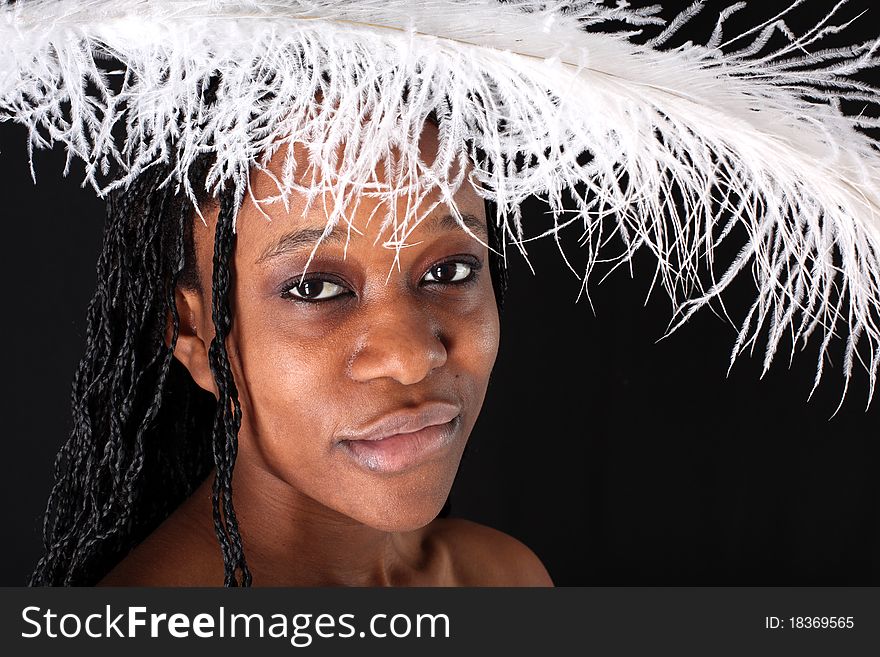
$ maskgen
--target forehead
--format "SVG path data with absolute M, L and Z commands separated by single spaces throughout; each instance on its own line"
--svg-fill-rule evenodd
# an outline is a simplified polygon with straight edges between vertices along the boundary
M 485 244 L 488 240 L 483 199 L 465 178 L 453 194 L 444 194 L 438 186 L 390 188 L 386 182 L 386 161 L 380 161 L 375 167 L 375 189 L 400 189 L 392 194 L 381 191 L 377 193 L 370 189 L 340 188 L 314 191 L 313 182 L 316 174 L 304 145 L 297 143 L 278 150 L 266 164 L 265 170 L 256 169 L 251 175 L 249 191 L 239 211 L 236 226 L 238 251 L 256 261 L 263 260 L 279 250 L 288 250 L 318 243 L 370 246 L 381 249 L 395 249 L 451 232 L 470 233 Z M 437 128 L 427 123 L 419 141 L 419 159 L 427 168 L 432 165 L 437 153 Z M 287 194 L 280 194 L 279 184 L 292 162 L 297 166 L 291 177 L 296 187 Z M 354 157 L 341 146 L 336 154 L 337 158 Z M 326 231 L 331 216 L 336 222 L 332 233 Z

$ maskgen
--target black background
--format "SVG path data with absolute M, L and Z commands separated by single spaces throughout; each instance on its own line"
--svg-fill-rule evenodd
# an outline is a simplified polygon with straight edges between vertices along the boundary
M 590 286 L 595 315 L 585 300 L 575 303 L 581 283 L 566 269 L 553 243 L 536 243 L 529 248 L 534 277 L 517 254 L 511 255 L 511 288 L 502 320 L 502 346 L 484 409 L 453 489 L 453 514 L 491 525 L 521 539 L 540 556 L 558 585 L 880 585 L 880 494 L 876 474 L 880 461 L 877 400 L 866 412 L 867 377 L 858 373 L 842 409 L 832 418 L 842 391 L 841 344 L 836 344 L 820 388 L 808 403 L 818 352 L 815 340 L 789 366 L 784 352 L 761 379 L 762 351 L 742 357 L 725 376 L 736 329 L 706 310 L 661 342 L 672 311 L 668 300 L 657 291 L 645 302 L 655 265 L 645 253 L 635 259 L 632 278 L 624 268 Z M 4 195 L 2 278 L 4 299 L 2 400 L 6 427 L 0 477 L 4 510 L 0 585 L 22 585 L 39 555 L 40 518 L 51 484 L 51 461 L 69 429 L 69 381 L 82 350 L 85 309 L 92 292 L 104 208 L 91 189 L 80 189 L 78 167 L 63 179 L 64 155 L 58 151 L 36 155 L 37 186 L 29 178 L 24 130 L 5 124 L 0 127 L 0 169 Z M 676 41 L 706 41 L 723 2 L 709 2 L 702 21 L 695 21 Z M 753 3 L 730 24 L 730 35 L 785 6 Z M 724 300 L 733 319 L 742 318 L 752 297 L 749 284 L 740 284 Z M 840 40 L 852 43 L 878 29 L 875 8 Z M 799 19 L 815 22 L 833 2 L 813 0 L 798 13 Z M 870 3 L 860 0 L 844 8 L 850 18 Z M 526 217 L 544 210 L 537 202 L 527 207 Z M 667 17 L 687 3 L 667 3 Z

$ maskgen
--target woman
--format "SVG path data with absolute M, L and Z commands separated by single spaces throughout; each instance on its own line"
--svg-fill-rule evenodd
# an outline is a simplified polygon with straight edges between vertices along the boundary
M 88 352 L 76 381 L 74 436 L 62 454 L 46 525 L 47 551 L 33 581 L 93 581 L 103 575 L 95 564 L 110 563 L 193 495 L 193 486 L 216 467 L 210 498 L 228 584 L 249 582 L 247 524 L 237 515 L 233 486 L 240 428 L 244 432 L 241 454 L 253 472 L 264 470 L 329 508 L 382 529 L 410 530 L 429 506 L 393 506 L 399 525 L 385 525 L 391 516 L 365 516 L 271 461 L 281 424 L 289 409 L 283 395 L 254 389 L 255 342 L 286 328 L 272 325 L 265 289 L 237 271 L 236 212 L 278 214 L 261 196 L 242 204 L 243 195 L 262 186 L 305 198 L 303 211 L 324 205 L 328 230 L 344 215 L 341 202 L 395 198 L 387 211 L 406 217 L 390 236 L 371 233 L 366 215 L 346 227 L 346 238 L 386 240 L 398 257 L 388 285 L 417 309 L 446 355 L 432 342 L 425 371 L 440 371 L 454 349 L 443 341 L 443 323 L 426 309 L 433 290 L 476 293 L 480 253 L 468 262 L 414 262 L 429 237 L 413 228 L 414 207 L 397 208 L 397 189 L 413 191 L 418 208 L 433 202 L 418 195 L 424 182 L 473 238 L 482 232 L 458 210 L 462 179 L 449 166 L 469 161 L 474 185 L 499 206 L 487 223 L 505 232 L 498 245 L 525 240 L 518 204 L 534 195 L 544 195 L 552 213 L 551 236 L 577 221 L 586 254 L 582 280 L 601 262 L 626 263 L 641 246 L 658 257 L 655 279 L 673 298 L 676 326 L 713 301 L 744 271 L 756 281 L 758 298 L 741 320 L 734 356 L 749 348 L 767 327 L 766 366 L 790 335 L 794 344 L 818 335 L 822 355 L 836 332 L 848 333 L 843 371 L 846 385 L 866 343 L 872 391 L 879 359 L 876 208 L 876 143 L 860 132 L 871 119 L 843 114 L 841 101 L 876 102 L 876 94 L 846 76 L 873 65 L 871 44 L 801 55 L 838 28 L 825 19 L 798 37 L 776 16 L 730 40 L 722 24 L 740 5 L 722 13 L 705 46 L 661 47 L 700 7 L 687 11 L 646 45 L 601 32 L 605 26 L 661 24 L 653 9 L 543 2 L 333 3 L 225 1 L 195 3 L 98 1 L 65 8 L 44 32 L 39 14 L 7 21 L 11 71 L 0 77 L 4 113 L 28 126 L 38 146 L 60 141 L 86 161 L 86 179 L 101 190 L 131 188 L 114 196 L 98 291 L 91 312 Z M 371 350 L 369 336 L 344 309 L 371 299 L 376 263 L 353 244 L 364 280 L 337 270 L 314 282 L 288 270 L 270 300 L 351 320 L 302 359 L 333 345 L 336 371 L 361 384 L 356 366 Z M 315 444 L 339 445 L 325 461 L 303 452 L 305 461 L 332 469 L 350 457 L 372 476 L 404 465 L 405 455 L 360 441 L 387 415 L 409 409 L 422 419 L 399 419 L 405 429 L 424 423 L 472 422 L 477 399 L 444 410 L 419 407 L 429 398 L 400 399 L 387 409 L 368 396 L 372 416 L 327 417 L 314 422 Z M 415 148 L 427 110 L 438 111 L 438 167 L 424 166 Z M 190 231 L 193 199 L 215 228 L 210 298 L 205 295 L 210 244 Z M 248 237 L 253 272 L 276 261 L 273 245 Z M 724 270 L 714 249 L 744 234 L 746 243 Z M 114 89 L 99 62 L 110 52 L 127 65 Z M 273 152 L 305 142 L 308 157 L 272 162 Z M 204 101 L 204 84 L 218 71 L 222 80 L 215 105 Z M 271 363 L 276 389 L 285 389 L 291 366 Z M 424 481 L 435 502 L 445 488 L 438 470 Z M 378 178 L 373 165 L 386 162 L 393 145 L 402 157 Z M 232 320 L 247 307 L 256 314 L 249 331 Z M 156 561 L 168 521 L 143 560 Z M 328 238 L 317 223 L 302 226 L 306 236 Z M 224 189 L 214 209 L 202 188 Z M 251 285 L 253 305 L 236 296 L 240 285 Z M 321 259 L 336 239 L 309 253 Z M 603 256 L 610 241 L 622 248 L 610 258 Z M 122 565 L 108 581 L 127 579 Z M 322 91 L 331 111 L 317 110 Z M 482 358 L 464 359 L 477 370 Z M 365 111 L 376 119 L 361 127 Z
M 488 231 L 483 199 L 470 187 L 462 187 L 454 201 L 479 241 L 465 233 L 441 203 L 405 238 L 405 249 L 381 248 L 380 204 L 367 198 L 351 202 L 350 223 L 323 238 L 306 271 L 306 264 L 325 227 L 324 198 L 307 209 L 302 196 L 257 207 L 253 199 L 270 197 L 275 183 L 267 173 L 254 173 L 247 198 L 236 214 L 234 196 L 199 200 L 204 223 L 183 199 L 156 187 L 154 174 L 112 200 L 102 259 L 101 285 L 90 310 L 92 334 L 77 380 L 79 422 L 67 450 L 71 465 L 53 494 L 56 547 L 40 564 L 33 583 L 87 583 L 96 576 L 105 585 L 219 586 L 239 575 L 245 584 L 282 585 L 551 585 L 545 569 L 530 550 L 510 536 L 468 521 L 438 518 L 484 397 L 498 348 L 499 324 L 495 296 L 503 294 L 504 279 L 497 256 L 490 267 L 487 243 L 498 242 Z M 212 405 L 207 392 L 229 410 L 214 447 L 229 451 L 219 470 L 206 475 L 212 413 L 188 410 Z M 100 494 L 120 470 L 129 486 L 124 506 Z M 117 362 L 106 386 L 106 362 L 124 357 L 129 338 L 144 348 L 127 367 Z M 437 125 L 428 122 L 419 146 L 428 162 L 437 150 Z M 142 212 L 160 214 L 161 229 L 144 235 Z M 120 332 L 120 314 L 141 315 L 144 305 L 150 311 L 143 327 L 129 321 Z M 269 171 L 280 177 L 285 152 L 269 161 Z M 211 520 L 212 488 L 223 509 Z M 214 342 L 216 312 L 225 341 Z M 148 362 L 147 375 L 136 370 L 138 356 Z M 144 426 L 151 415 L 163 416 L 155 428 Z M 127 557 L 126 549 L 146 537 Z M 133 400 L 118 407 L 111 399 Z M 237 213 L 235 236 L 229 231 Z

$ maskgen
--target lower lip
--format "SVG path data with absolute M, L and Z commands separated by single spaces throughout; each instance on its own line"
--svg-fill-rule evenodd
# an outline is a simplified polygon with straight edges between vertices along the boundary
M 442 425 L 433 425 L 412 433 L 397 434 L 378 440 L 344 440 L 339 443 L 342 447 L 359 465 L 373 472 L 390 473 L 401 472 L 429 460 L 441 452 L 452 443 L 458 428 L 461 415 Z

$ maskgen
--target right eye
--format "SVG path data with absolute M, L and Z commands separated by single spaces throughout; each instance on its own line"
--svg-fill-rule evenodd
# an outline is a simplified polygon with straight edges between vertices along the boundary
M 345 294 L 348 290 L 341 285 L 325 279 L 315 278 L 311 278 L 295 284 L 286 286 L 285 290 L 282 294 L 282 297 L 301 301 L 312 302 L 332 300 Z

